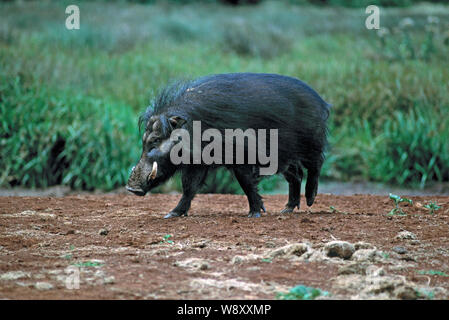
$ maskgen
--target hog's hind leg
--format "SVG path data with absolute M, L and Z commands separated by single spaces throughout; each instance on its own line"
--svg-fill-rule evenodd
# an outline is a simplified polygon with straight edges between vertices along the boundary
M 300 208 L 300 192 L 303 175 L 303 171 L 300 165 L 295 165 L 293 164 L 288 167 L 287 171 L 283 173 L 283 174 L 289 185 L 289 191 L 288 202 L 285 207 L 280 213 L 289 213 L 293 212 L 295 207 Z
M 305 192 L 306 200 L 308 206 L 312 206 L 313 203 L 317 194 L 318 189 L 318 185 L 320 173 L 320 169 L 314 168 L 308 168 L 308 173 Z

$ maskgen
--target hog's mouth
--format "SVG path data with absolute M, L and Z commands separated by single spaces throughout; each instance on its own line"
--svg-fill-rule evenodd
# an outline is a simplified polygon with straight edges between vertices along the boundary
M 127 191 L 132 192 L 134 194 L 138 196 L 144 196 L 147 192 L 141 189 L 136 189 L 129 186 L 126 186 Z

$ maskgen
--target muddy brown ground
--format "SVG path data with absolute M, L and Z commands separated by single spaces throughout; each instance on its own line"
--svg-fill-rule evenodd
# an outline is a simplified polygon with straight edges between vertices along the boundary
M 248 207 L 246 197 L 237 195 L 198 195 L 193 202 L 188 217 L 165 220 L 162 216 L 175 206 L 180 195 L 160 195 L 137 197 L 130 195 L 83 195 L 58 198 L 48 197 L 0 197 L 0 299 L 271 299 L 297 285 L 306 285 L 328 291 L 330 299 L 397 299 L 406 298 L 449 299 L 449 196 L 413 196 L 414 205 L 403 206 L 406 216 L 388 216 L 394 204 L 388 197 L 367 195 L 339 196 L 320 194 L 310 209 L 302 202 L 300 211 L 283 215 L 279 213 L 288 199 L 283 195 L 263 197 L 267 212 L 257 219 L 246 218 Z M 332 241 L 347 241 L 354 251 L 350 257 L 332 256 L 327 249 Z M 441 208 L 432 215 L 423 205 L 435 200 Z M 75 288 L 79 278 L 79 289 Z

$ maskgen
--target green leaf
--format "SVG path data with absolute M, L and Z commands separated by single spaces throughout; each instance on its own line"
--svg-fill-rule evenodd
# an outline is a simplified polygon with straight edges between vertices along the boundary
M 315 288 L 302 285 L 298 285 L 298 286 L 291 288 L 288 293 L 277 293 L 276 297 L 279 299 L 286 300 L 312 300 L 320 296 L 326 296 L 330 294 L 326 291 L 323 291 L 320 289 Z

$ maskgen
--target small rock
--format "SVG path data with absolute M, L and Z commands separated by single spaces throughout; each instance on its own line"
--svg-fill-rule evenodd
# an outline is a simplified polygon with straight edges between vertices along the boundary
M 38 282 L 36 283 L 35 284 L 35 288 L 39 290 L 48 290 L 53 289 L 53 285 L 49 283 L 45 282 Z
M 95 284 L 96 281 L 98 285 L 99 281 L 101 281 L 101 279 L 97 279 L 93 277 L 86 277 L 88 278 L 84 278 L 85 283 L 91 285 Z
M 248 271 L 260 271 L 261 268 L 257 266 L 255 266 L 247 268 Z
M 105 272 L 102 270 L 97 270 L 96 272 L 95 270 L 94 276 L 99 277 L 103 277 L 105 276 Z
M 367 267 L 366 271 L 366 275 L 348 274 L 350 275 L 340 275 L 333 279 L 333 285 L 334 289 L 345 290 L 346 292 L 353 293 L 351 299 L 404 299 L 416 299 L 418 296 L 416 285 L 412 282 L 408 282 L 404 276 L 396 275 L 390 275 L 386 274 L 383 268 L 372 265 Z
M 262 258 L 260 255 L 252 254 L 241 256 L 243 255 L 237 255 L 232 258 L 230 262 L 232 264 L 240 264 L 253 261 L 257 261 L 261 259 Z
M 399 232 L 396 236 L 395 239 L 402 240 L 416 240 L 417 238 L 417 236 L 411 232 L 407 231 L 401 231 L 403 232 Z
M 104 284 L 114 284 L 115 282 L 115 277 L 113 276 L 108 276 L 110 277 L 105 277 L 103 280 Z
M 392 265 L 388 267 L 389 272 L 390 271 L 397 272 L 407 272 L 409 270 L 408 267 L 408 266 L 401 264 L 399 265 Z
M 265 245 L 266 248 L 275 248 L 276 246 L 277 245 L 273 242 L 266 242 Z
M 407 253 L 407 249 L 401 246 L 396 246 L 392 248 L 393 251 L 399 254 L 403 254 Z
M 1 275 L 0 278 L 2 280 L 16 280 L 22 278 L 31 276 L 29 275 L 31 274 L 21 271 L 11 271 Z
M 362 249 L 355 251 L 353 255 L 351 256 L 351 260 L 360 262 L 365 261 L 369 262 L 373 262 L 378 254 L 378 253 L 376 249 Z
M 338 257 L 343 259 L 347 259 L 351 258 L 351 257 L 355 251 L 355 249 L 354 245 L 348 242 L 342 241 L 331 241 L 326 244 L 324 250 L 325 248 L 326 255 L 329 257 Z
M 303 243 L 296 243 L 298 244 L 289 245 L 287 248 L 286 252 L 287 256 L 300 256 L 309 250 L 309 246 L 307 244 Z
M 382 267 L 378 267 L 374 265 L 372 265 L 366 268 L 366 275 L 374 277 L 380 277 L 385 276 L 385 272 L 383 268 Z
M 204 242 L 198 244 L 194 247 L 202 248 L 205 248 L 206 247 L 206 243 Z
M 201 270 L 205 270 L 210 269 L 210 265 L 208 260 L 195 258 L 192 258 L 181 261 L 175 262 L 175 265 L 181 267 L 195 269 Z
M 359 263 L 351 263 L 351 264 L 341 267 L 338 271 L 338 275 L 345 275 L 354 274 L 365 275 L 366 273 L 367 265 Z
M 406 285 L 398 287 L 395 291 L 394 289 L 394 294 L 397 298 L 405 300 L 414 300 L 418 299 L 417 289 L 416 291 L 413 287 Z
M 401 256 L 400 260 L 406 261 L 409 262 L 417 262 L 417 261 L 416 257 L 415 257 L 408 255 L 405 255 Z
M 234 256 L 231 260 L 231 264 L 239 264 L 243 263 L 245 259 L 244 258 L 243 256 L 238 255 Z
M 26 210 L 24 211 L 23 211 L 17 214 L 17 215 L 22 216 L 32 216 L 37 214 L 37 212 L 32 210 Z
M 32 285 L 31 283 L 27 283 L 19 281 L 15 283 L 17 284 L 15 285 L 22 287 L 28 287 Z
M 365 242 L 362 241 L 358 242 L 354 244 L 355 250 L 366 249 L 373 249 L 377 248 L 375 246 L 371 244 L 366 242 Z
M 295 244 L 290 244 L 273 250 L 268 253 L 268 258 L 274 258 L 282 256 L 290 257 L 295 256 L 299 257 L 303 254 L 309 250 L 309 246 L 307 244 L 303 243 L 293 243 Z
M 89 259 L 91 260 L 82 261 L 87 263 L 88 262 L 99 265 L 101 264 L 105 264 L 105 261 L 101 259 Z
M 405 285 L 406 281 L 404 276 L 380 276 L 382 277 L 371 276 L 367 282 L 367 286 L 363 290 L 369 293 L 377 295 L 384 293 L 389 296 L 394 290 L 400 287 Z
M 110 232 L 106 229 L 102 229 L 99 231 L 99 235 L 105 236 Z
M 57 275 L 63 272 L 61 271 L 63 270 L 57 269 L 52 269 L 54 270 L 50 270 L 49 269 L 48 274 L 54 275 Z

